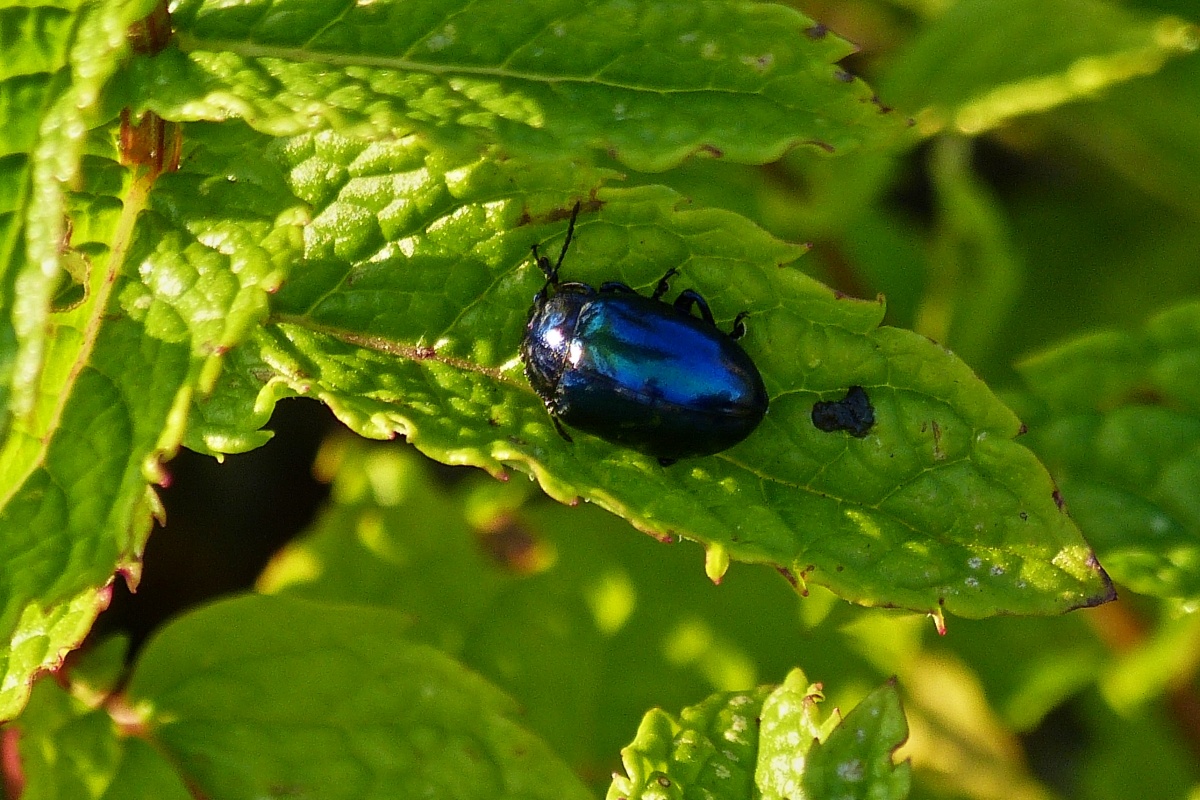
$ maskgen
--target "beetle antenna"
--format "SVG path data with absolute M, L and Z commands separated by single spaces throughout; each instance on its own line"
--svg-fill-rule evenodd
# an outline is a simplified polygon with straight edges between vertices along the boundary
M 557 261 L 553 268 L 552 275 L 554 280 L 557 280 L 558 271 L 564 259 L 572 239 L 577 217 L 581 207 L 581 201 L 577 201 L 573 208 L 563 246 Z
M 572 239 L 577 216 L 581 207 L 581 202 L 577 201 L 572 211 L 565 240 L 556 263 L 552 265 L 547 257 L 540 254 L 538 244 L 534 243 L 531 247 L 534 259 L 536 264 L 546 277 L 546 281 L 537 296 L 540 300 L 545 298 L 550 287 L 558 285 L 558 273 Z

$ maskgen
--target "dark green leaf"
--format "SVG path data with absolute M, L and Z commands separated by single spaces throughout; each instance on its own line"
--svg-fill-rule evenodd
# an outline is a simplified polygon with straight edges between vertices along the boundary
M 408 618 L 397 612 L 250 595 L 218 603 L 186 615 L 160 631 L 141 654 L 128 689 L 129 702 L 140 713 L 148 738 L 170 757 L 187 781 L 212 798 L 308 796 L 324 798 L 545 798 L 582 800 L 591 796 L 541 741 L 514 722 L 519 712 L 512 700 L 435 649 L 400 639 Z
M 1195 487 L 1200 484 L 1200 305 L 1192 301 L 1159 314 L 1141 332 L 1105 332 L 1082 337 L 1041 353 L 1018 365 L 1029 389 L 1042 406 L 1031 407 L 1031 443 L 1051 467 L 1070 508 L 1118 580 L 1139 591 L 1160 596 L 1194 599 L 1200 595 L 1200 512 Z
M 1016 116 L 1040 112 L 1070 102 L 1094 97 L 1106 87 L 1158 71 L 1169 57 L 1197 49 L 1197 28 L 1175 17 L 1152 17 L 1103 0 L 965 0 L 953 4 L 928 26 L 899 56 L 882 88 L 889 101 L 916 114 L 920 131 L 930 134 L 944 129 L 972 135 L 995 127 Z
M 20 732 L 19 747 L 20 765 L 25 781 L 21 796 L 25 800 L 187 800 L 192 795 L 166 760 L 143 741 L 135 737 L 121 735 L 109 714 L 80 702 L 52 680 L 40 680 L 35 687 L 27 707 L 14 727 Z
M 922 620 L 852 609 L 824 593 L 800 600 L 774 571 L 759 567 L 736 567 L 715 587 L 697 567 L 701 556 L 694 546 L 665 547 L 591 506 L 569 507 L 545 501 L 528 481 L 498 482 L 471 470 L 449 489 L 436 482 L 431 464 L 406 445 L 365 445 L 348 437 L 326 446 L 317 462 L 320 474 L 334 476 L 330 503 L 310 532 L 274 559 L 259 583 L 263 590 L 303 598 L 384 606 L 406 612 L 413 622 L 408 637 L 437 647 L 501 686 L 521 703 L 526 721 L 584 776 L 605 776 L 646 707 L 677 707 L 710 691 L 742 689 L 785 674 L 800 658 L 813 668 L 837 668 L 847 690 L 876 683 L 881 678 L 847 644 L 841 627 L 848 621 L 874 617 L 880 633 L 871 650 L 913 642 L 929 626 Z

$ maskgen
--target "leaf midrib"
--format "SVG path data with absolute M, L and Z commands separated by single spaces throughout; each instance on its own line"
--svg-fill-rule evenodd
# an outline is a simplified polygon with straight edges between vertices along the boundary
M 200 52 L 228 53 L 247 58 L 272 58 L 294 62 L 320 63 L 338 67 L 361 66 L 440 75 L 456 75 L 514 80 L 545 84 L 586 84 L 611 89 L 667 95 L 718 94 L 737 96 L 763 94 L 763 90 L 749 91 L 714 87 L 678 88 L 632 84 L 602 79 L 594 75 L 576 76 L 517 71 L 500 67 L 488 67 L 459 64 L 440 64 L 403 58 L 396 56 L 379 56 L 360 53 L 342 53 L 324 52 L 303 47 L 266 45 L 240 40 L 205 39 L 185 32 L 176 33 L 175 41 L 184 54 Z
M 5 509 L 36 469 L 44 465 L 50 445 L 57 435 L 65 407 L 72 396 L 77 379 L 89 362 L 102 325 L 107 316 L 109 298 L 132 241 L 135 225 L 140 214 L 147 206 L 155 175 L 144 173 L 131 182 L 129 192 L 123 199 L 123 208 L 115 226 L 104 277 L 95 294 L 95 298 L 83 328 L 82 341 L 56 399 L 54 406 L 45 427 L 45 434 L 39 437 L 39 446 L 20 479 L 11 482 L 0 499 L 0 510 Z

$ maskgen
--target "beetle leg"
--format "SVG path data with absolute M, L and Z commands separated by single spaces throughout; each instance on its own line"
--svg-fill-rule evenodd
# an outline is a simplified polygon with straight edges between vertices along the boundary
M 538 246 L 535 242 L 531 248 L 533 255 L 536 264 L 546 277 L 549 283 L 557 280 L 556 270 L 551 264 L 548 258 L 542 256 L 539 252 Z
M 637 294 L 636 290 L 621 282 L 612 281 L 601 284 L 598 291 L 601 293 L 626 293 Z
M 732 328 L 728 335 L 732 339 L 737 340 L 743 337 L 747 331 L 743 320 L 750 315 L 748 311 L 742 311 L 735 317 Z
M 690 314 L 693 306 L 698 308 L 701 316 L 705 321 L 711 325 L 715 325 L 714 319 L 708 304 L 700 294 L 693 290 L 689 289 L 680 293 L 674 304 L 675 308 L 680 310 L 686 314 Z
M 573 443 L 573 439 L 566 431 L 563 427 L 557 416 L 551 415 L 550 417 L 558 434 L 566 441 L 569 443 Z
M 658 300 L 669 290 L 669 279 L 678 273 L 678 268 L 670 268 L 667 272 L 658 282 L 655 289 L 652 294 L 651 299 Z

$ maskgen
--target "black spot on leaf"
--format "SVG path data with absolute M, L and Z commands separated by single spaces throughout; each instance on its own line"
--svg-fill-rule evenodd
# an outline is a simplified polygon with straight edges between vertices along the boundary
M 875 423 L 875 412 L 864 389 L 860 386 L 851 386 L 843 400 L 837 401 L 819 401 L 813 405 L 812 418 L 815 428 L 825 432 L 846 431 L 858 438 L 864 437 Z

